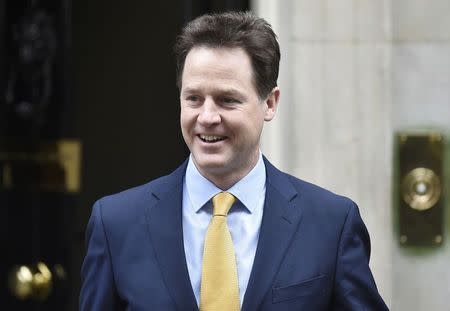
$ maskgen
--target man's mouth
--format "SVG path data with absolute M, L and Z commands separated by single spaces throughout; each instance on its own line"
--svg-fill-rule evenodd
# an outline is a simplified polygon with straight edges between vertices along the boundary
M 203 142 L 212 143 L 224 140 L 227 138 L 225 136 L 207 135 L 200 134 L 199 137 Z

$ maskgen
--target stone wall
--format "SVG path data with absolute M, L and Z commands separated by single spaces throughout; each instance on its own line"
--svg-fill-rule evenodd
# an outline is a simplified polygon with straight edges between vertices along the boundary
M 445 0 L 253 0 L 253 10 L 272 24 L 279 36 L 282 52 L 282 60 L 280 76 L 281 102 L 276 119 L 266 126 L 263 138 L 263 152 L 281 168 L 295 175 L 350 197 L 357 202 L 371 235 L 372 245 L 371 266 L 381 293 L 392 310 L 448 310 L 444 300 L 450 295 L 450 272 L 445 263 L 450 261 L 447 243 L 439 250 L 427 256 L 418 257 L 407 254 L 399 247 L 394 231 L 392 211 L 393 137 L 395 130 L 426 125 L 432 125 L 450 129 L 450 17 L 450 0 Z

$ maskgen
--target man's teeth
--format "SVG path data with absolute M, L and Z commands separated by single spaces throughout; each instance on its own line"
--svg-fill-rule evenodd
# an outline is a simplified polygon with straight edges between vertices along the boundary
M 225 137 L 218 136 L 206 135 L 200 135 L 200 138 L 204 141 L 211 142 L 220 141 L 225 139 Z

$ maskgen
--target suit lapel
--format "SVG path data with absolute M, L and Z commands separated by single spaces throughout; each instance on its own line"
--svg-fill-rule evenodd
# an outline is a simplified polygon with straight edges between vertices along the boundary
M 151 239 L 159 265 L 167 287 L 176 303 L 178 309 L 183 310 L 192 310 L 197 309 L 197 305 L 190 281 L 186 262 L 183 242 L 182 223 L 182 197 L 183 179 L 187 161 L 185 163 L 154 188 L 152 192 L 154 199 L 154 203 L 148 209 L 147 217 Z
M 267 175 L 266 186 L 266 195 L 264 207 L 264 212 L 256 254 L 247 289 L 245 295 L 242 310 L 257 310 L 259 305 L 270 288 L 273 282 L 277 272 L 300 222 L 301 216 L 301 210 L 296 204 L 297 191 L 293 187 L 285 175 L 275 168 L 264 158 L 266 166 Z

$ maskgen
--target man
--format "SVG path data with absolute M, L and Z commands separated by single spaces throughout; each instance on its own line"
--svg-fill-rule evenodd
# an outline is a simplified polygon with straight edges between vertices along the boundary
M 176 50 L 181 110 L 180 124 L 184 139 L 191 152 L 189 159 L 172 173 L 142 186 L 100 200 L 95 204 L 87 230 L 87 254 L 82 268 L 83 282 L 80 298 L 80 309 L 85 310 L 199 310 L 343 310 L 388 310 L 376 288 L 368 263 L 370 250 L 369 237 L 355 204 L 350 200 L 276 170 L 260 153 L 260 137 L 264 122 L 272 120 L 276 112 L 280 93 L 277 82 L 280 53 L 276 37 L 268 23 L 248 13 L 225 13 L 201 16 L 187 25 L 177 40 Z

